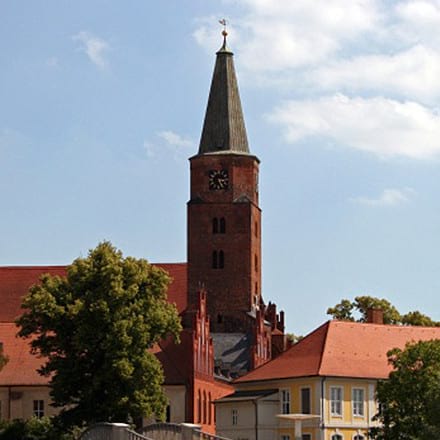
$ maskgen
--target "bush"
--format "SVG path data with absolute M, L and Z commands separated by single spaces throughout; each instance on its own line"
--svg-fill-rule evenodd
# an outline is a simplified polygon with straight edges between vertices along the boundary
M 32 418 L 26 421 L 20 420 L 6 421 L 0 422 L 0 440 L 74 440 L 75 436 L 70 433 L 61 433 L 53 424 L 51 419 L 47 417 L 41 418 Z

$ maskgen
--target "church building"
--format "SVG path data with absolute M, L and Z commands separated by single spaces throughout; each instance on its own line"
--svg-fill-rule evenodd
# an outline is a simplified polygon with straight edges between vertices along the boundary
M 276 305 L 263 301 L 261 277 L 261 213 L 258 188 L 259 160 L 249 148 L 233 60 L 233 53 L 228 49 L 224 30 L 223 44 L 217 54 L 198 153 L 190 158 L 190 193 L 187 205 L 187 263 L 156 264 L 169 273 L 172 279 L 167 299 L 176 305 L 182 320 L 183 328 L 180 345 L 166 339 L 152 349 L 161 362 L 165 373 L 164 390 L 170 400 L 166 418 L 173 423 L 188 422 L 200 424 L 205 431 L 215 432 L 214 401 L 233 392 L 231 381 L 275 358 L 286 350 L 283 312 L 277 313 Z M 65 275 L 65 266 L 0 267 L 0 340 L 9 361 L 0 373 L 0 419 L 39 417 L 53 414 L 48 393 L 48 379 L 38 375 L 36 371 L 42 361 L 29 353 L 29 343 L 15 337 L 17 330 L 14 321 L 20 314 L 21 299 L 42 274 Z

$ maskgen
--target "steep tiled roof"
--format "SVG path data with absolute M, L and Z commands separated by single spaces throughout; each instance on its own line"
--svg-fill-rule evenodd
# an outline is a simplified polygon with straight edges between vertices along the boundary
M 45 273 L 63 276 L 66 272 L 66 266 L 28 266 L 24 267 L 0 267 L 0 341 L 3 345 L 5 354 L 9 357 L 9 361 L 0 373 L 0 385 L 46 385 L 49 379 L 40 376 L 36 371 L 42 364 L 41 360 L 30 353 L 29 341 L 15 337 L 18 330 L 13 322 L 21 313 L 21 304 L 22 298 L 27 292 L 30 286 L 38 282 L 40 276 Z M 167 271 L 172 279 L 168 292 L 168 298 L 170 302 L 175 303 L 179 313 L 186 308 L 187 270 L 187 263 L 174 263 L 162 264 L 154 264 Z M 182 383 L 179 372 L 173 370 L 173 364 L 163 361 L 165 373 L 172 383 L 176 382 Z M 159 354 L 160 348 L 157 354 L 160 359 L 165 353 Z
M 387 352 L 391 349 L 396 347 L 403 348 L 407 342 L 416 342 L 421 340 L 440 339 L 440 327 L 397 326 L 347 322 L 333 320 L 327 322 L 318 328 L 277 358 L 236 380 L 237 383 L 252 381 L 310 376 L 323 376 L 365 378 L 387 378 L 391 369 L 387 359 Z
M 13 322 L 21 313 L 21 307 L 22 298 L 33 284 L 37 283 L 41 275 L 45 273 L 63 276 L 66 272 L 66 266 L 13 266 L 9 267 L 0 267 L 0 322 Z M 168 298 L 170 302 L 175 303 L 179 312 L 185 309 L 187 300 L 187 267 L 186 263 L 170 263 L 166 264 L 154 264 L 168 272 L 172 279 L 172 282 L 168 290 Z
M 29 340 L 25 340 L 15 337 L 18 329 L 14 323 L 0 323 L 0 342 L 3 342 L 4 353 L 8 356 L 9 360 L 0 373 L 0 386 L 27 385 L 45 385 L 49 382 L 49 378 L 43 377 L 38 374 L 36 370 L 41 366 L 42 362 L 38 357 L 30 354 Z
M 25 296 L 31 286 L 37 282 L 42 274 L 46 273 L 63 276 L 65 275 L 65 266 L 26 266 L 20 267 L 0 267 L 0 300 L 1 304 L 0 311 L 0 322 L 13 322 L 21 313 L 21 308 L 22 297 Z

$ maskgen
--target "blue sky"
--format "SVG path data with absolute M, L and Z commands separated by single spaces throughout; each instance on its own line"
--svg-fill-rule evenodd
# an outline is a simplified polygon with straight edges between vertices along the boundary
M 438 103 L 440 95 L 440 0 L 330 0 L 154 1 L 51 0 L 32 2 L 6 0 L 0 3 L 0 184 L 1 204 L 0 265 L 66 264 L 107 238 L 127 254 L 157 262 L 186 261 L 186 205 L 189 182 L 187 158 L 197 151 L 216 51 L 221 45 L 219 18 L 229 19 L 229 45 L 234 52 L 250 147 L 261 160 L 260 188 L 263 213 L 263 296 L 287 311 L 287 331 L 306 333 L 327 319 L 326 309 L 343 299 L 365 294 L 388 298 L 402 312 L 418 309 L 440 321 L 440 162 L 440 120 Z

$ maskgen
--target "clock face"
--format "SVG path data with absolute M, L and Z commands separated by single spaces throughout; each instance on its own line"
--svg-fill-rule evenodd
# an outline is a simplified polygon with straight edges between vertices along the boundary
M 228 187 L 229 182 L 228 171 L 223 169 L 221 170 L 210 170 L 209 173 L 209 189 L 212 190 L 226 190 Z

